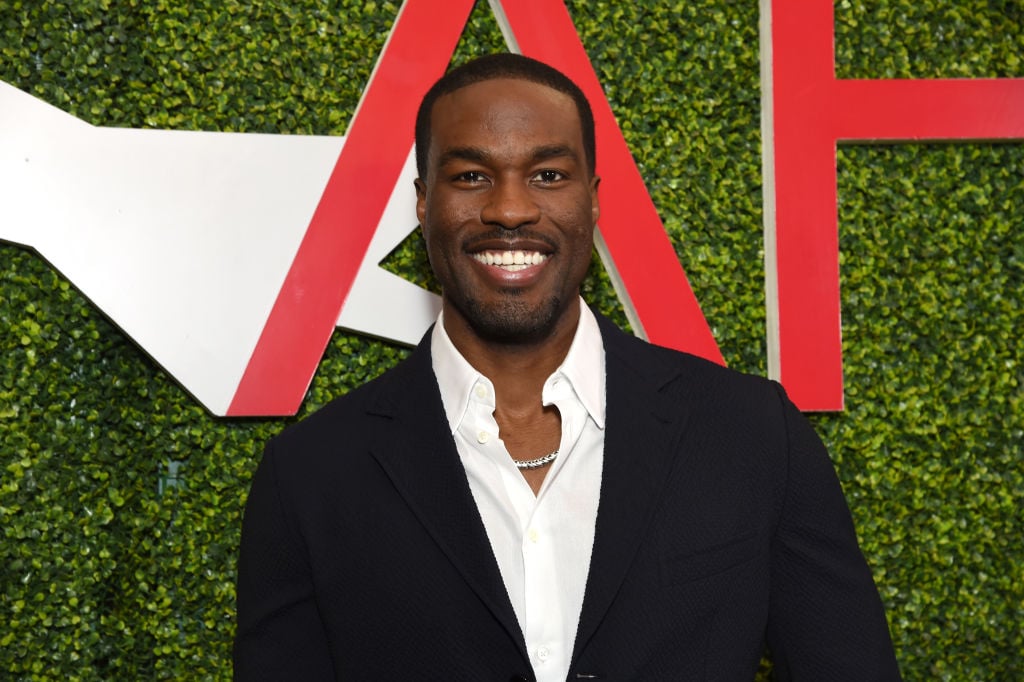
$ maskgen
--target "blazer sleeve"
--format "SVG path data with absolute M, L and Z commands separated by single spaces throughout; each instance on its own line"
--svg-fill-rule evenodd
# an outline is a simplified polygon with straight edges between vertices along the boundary
M 327 680 L 335 678 L 326 633 L 315 603 L 311 566 L 305 544 L 286 513 L 286 499 L 277 473 L 274 445 L 271 441 L 256 472 L 245 508 L 238 568 L 237 597 L 237 630 L 234 646 L 234 678 L 240 682 L 255 680 Z
M 771 590 L 767 641 L 774 663 L 775 679 L 819 682 L 856 680 L 860 682 L 900 680 L 884 610 L 868 566 L 858 546 L 853 522 L 830 458 L 810 424 L 778 387 L 787 434 L 786 462 L 779 485 L 782 492 L 782 507 L 771 545 Z

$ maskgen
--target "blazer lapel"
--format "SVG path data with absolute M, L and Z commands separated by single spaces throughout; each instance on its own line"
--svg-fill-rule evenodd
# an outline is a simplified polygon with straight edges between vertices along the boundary
M 390 419 L 371 451 L 426 530 L 475 592 L 502 624 L 527 660 L 524 640 L 474 499 L 445 416 L 439 390 L 432 370 L 429 331 L 409 359 L 386 376 L 370 412 Z
M 678 452 L 678 443 L 685 429 L 686 417 L 677 400 L 669 400 L 662 392 L 663 388 L 679 378 L 677 371 L 643 359 L 654 357 L 647 346 L 629 350 L 629 346 L 642 344 L 599 316 L 605 345 L 607 411 L 602 482 L 591 564 L 573 655 L 575 661 L 596 630 L 614 599 L 644 536 Z

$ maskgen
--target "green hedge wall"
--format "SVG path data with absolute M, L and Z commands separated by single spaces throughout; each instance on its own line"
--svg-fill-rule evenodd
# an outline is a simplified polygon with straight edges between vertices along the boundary
M 847 410 L 813 418 L 830 448 L 886 605 L 901 666 L 907 680 L 1024 680 L 1024 390 L 1024 353 L 1019 342 L 1024 284 L 1024 148 L 1019 144 L 844 145 L 838 162 Z M 293 419 L 235 420 L 212 418 L 40 257 L 22 247 L 0 242 L 0 676 L 14 680 L 228 679 L 233 630 L 235 560 L 243 502 L 263 442 Z M 0 78 L 97 125 L 285 133 L 343 134 L 398 9 L 398 2 L 91 0 L 68 2 L 6 0 L 0 7 Z M 734 368 L 765 373 L 758 3 L 705 0 L 622 3 L 609 0 L 571 0 L 570 11 L 726 359 Z M 843 0 L 836 4 L 837 72 L 842 77 L 1024 77 L 1024 5 L 1014 0 L 877 0 L 869 5 Z M 407 354 L 405 349 L 340 332 L 334 335 L 309 392 L 303 414 L 385 370 Z M 458 49 L 457 59 L 505 48 L 489 8 L 480 3 Z M 418 239 L 413 237 L 389 259 L 386 267 L 430 286 Z M 621 309 L 598 263 L 587 285 L 587 297 L 622 321 Z

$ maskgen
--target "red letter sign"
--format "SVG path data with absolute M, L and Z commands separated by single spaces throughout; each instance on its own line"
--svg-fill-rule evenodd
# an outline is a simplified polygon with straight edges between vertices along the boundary
M 836 142 L 862 140 L 1024 139 L 1024 79 L 845 80 L 834 77 L 833 4 L 830 0 L 762 0 L 762 62 L 771 65 L 763 74 L 766 262 L 767 273 L 769 373 L 782 381 L 798 406 L 804 410 L 842 410 L 843 404 L 837 219 Z

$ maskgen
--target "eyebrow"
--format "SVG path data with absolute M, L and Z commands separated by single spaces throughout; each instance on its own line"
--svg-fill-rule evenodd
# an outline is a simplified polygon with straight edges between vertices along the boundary
M 467 161 L 481 163 L 487 163 L 492 157 L 487 151 L 479 147 L 469 146 L 460 146 L 447 149 L 439 157 L 438 166 L 442 167 L 453 161 Z M 534 162 L 557 158 L 567 158 L 573 161 L 579 162 L 578 155 L 570 146 L 561 144 L 551 144 L 533 148 L 531 157 Z
M 438 160 L 438 166 L 442 167 L 453 161 L 468 161 L 484 163 L 489 159 L 489 155 L 481 148 L 468 146 L 463 146 L 459 147 L 453 147 L 446 150 L 441 154 Z
M 574 161 L 579 161 L 578 156 L 572 148 L 566 145 L 555 144 L 538 147 L 534 150 L 533 157 L 537 161 L 555 158 L 567 158 Z

